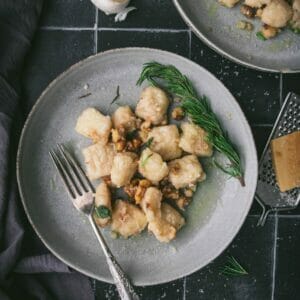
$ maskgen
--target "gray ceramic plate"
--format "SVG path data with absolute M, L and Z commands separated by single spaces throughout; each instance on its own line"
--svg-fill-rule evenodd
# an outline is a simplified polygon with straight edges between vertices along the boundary
M 261 24 L 260 20 L 251 21 L 256 28 L 252 32 L 248 32 L 237 29 L 235 24 L 240 20 L 246 20 L 241 14 L 238 6 L 232 9 L 225 8 L 219 4 L 217 0 L 172 0 L 185 21 L 200 39 L 204 41 L 207 45 L 221 54 L 234 61 L 253 68 L 266 71 L 283 72 L 300 72 L 300 35 L 295 34 L 287 29 L 275 38 L 268 41 L 260 41 L 256 36 L 256 32 L 259 31 Z
M 84 216 L 75 210 L 49 157 L 48 152 L 57 143 L 65 143 L 74 148 L 75 154 L 81 159 L 80 147 L 90 144 L 88 140 L 74 132 L 74 128 L 77 118 L 83 109 L 90 106 L 98 107 L 102 112 L 107 112 L 110 102 L 113 98 L 119 84 L 121 96 L 119 104 L 135 105 L 142 89 L 135 84 L 144 63 L 152 60 L 175 65 L 193 81 L 197 90 L 210 98 L 214 109 L 240 150 L 245 168 L 246 187 L 242 188 L 237 180 L 231 179 L 207 163 L 205 168 L 208 174 L 208 180 L 200 186 L 187 213 L 187 225 L 180 231 L 176 240 L 169 244 L 161 244 L 147 233 L 127 240 L 121 239 L 115 240 L 111 239 L 109 232 L 105 233 L 109 245 L 123 267 L 137 285 L 150 285 L 169 281 L 191 273 L 206 265 L 220 254 L 229 244 L 242 226 L 251 205 L 257 181 L 257 162 L 256 151 L 250 128 L 238 104 L 226 88 L 213 76 L 203 68 L 186 59 L 174 54 L 158 50 L 139 48 L 127 48 L 105 52 L 91 57 L 75 65 L 60 76 L 44 91 L 31 112 L 24 128 L 20 144 L 18 158 L 18 180 L 25 210 L 33 227 L 46 245 L 56 256 L 72 267 L 90 276 L 111 283 L 111 277 L 102 252 L 91 228 Z M 89 85 L 90 98 L 77 99 L 88 91 L 83 88 L 85 84 Z

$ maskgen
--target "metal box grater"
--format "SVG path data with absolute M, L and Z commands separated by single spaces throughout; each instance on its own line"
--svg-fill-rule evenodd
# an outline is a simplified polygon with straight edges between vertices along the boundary
M 261 206 L 263 211 L 257 225 L 263 226 L 269 213 L 273 211 L 279 211 L 288 210 L 296 208 L 300 200 L 300 187 L 287 192 L 280 192 L 276 182 L 275 174 L 272 163 L 272 159 L 270 145 L 270 141 L 275 138 L 300 130 L 300 96 L 292 93 L 289 93 L 285 100 L 265 147 L 259 163 L 259 172 L 257 188 L 255 198 Z

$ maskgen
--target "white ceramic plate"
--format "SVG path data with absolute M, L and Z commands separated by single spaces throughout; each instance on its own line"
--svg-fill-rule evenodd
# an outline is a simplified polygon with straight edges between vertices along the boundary
M 220 254 L 230 243 L 241 227 L 249 211 L 254 194 L 257 180 L 257 162 L 256 151 L 250 128 L 238 104 L 223 84 L 207 71 L 193 62 L 174 54 L 158 50 L 142 48 L 127 48 L 104 52 L 89 58 L 72 67 L 53 81 L 40 97 L 29 116 L 23 131 L 18 154 L 18 180 L 25 210 L 32 225 L 47 247 L 59 258 L 72 267 L 94 278 L 108 282 L 112 281 L 105 259 L 92 230 L 85 217 L 75 210 L 50 159 L 48 152 L 57 143 L 66 143 L 74 148 L 76 155 L 82 160 L 80 149 L 90 142 L 74 131 L 76 120 L 83 109 L 90 106 L 98 107 L 102 112 L 108 112 L 109 104 L 115 95 L 117 86 L 120 86 L 121 97 L 117 102 L 135 106 L 141 90 L 136 84 L 144 63 L 154 60 L 166 64 L 174 65 L 191 79 L 199 93 L 207 95 L 214 109 L 240 151 L 245 171 L 246 187 L 241 187 L 240 183 L 204 162 L 208 178 L 199 188 L 186 214 L 187 224 L 178 234 L 177 239 L 169 244 L 161 244 L 152 236 L 146 233 L 127 240 L 121 239 L 113 240 L 107 230 L 105 234 L 109 245 L 120 263 L 136 285 L 151 285 L 170 281 L 191 273 L 205 266 Z M 91 91 L 92 96 L 81 99 L 77 97 Z M 88 92 L 83 88 L 86 83 L 90 86 Z
M 176 7 L 185 21 L 191 28 L 198 37 L 214 50 L 234 61 L 249 67 L 265 71 L 294 73 L 292 72 L 300 72 L 300 35 L 294 33 L 288 29 L 286 29 L 276 37 L 267 41 L 261 41 L 256 36 L 262 25 L 260 19 L 254 19 L 249 21 L 254 25 L 254 30 L 251 32 L 241 30 L 236 27 L 236 22 L 247 19 L 241 14 L 239 5 L 231 9 L 225 7 L 220 5 L 217 0 L 207 0 L 203 1 L 195 0 L 173 0 Z

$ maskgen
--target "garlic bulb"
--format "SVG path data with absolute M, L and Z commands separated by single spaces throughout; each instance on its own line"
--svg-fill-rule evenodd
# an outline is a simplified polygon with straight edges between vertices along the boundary
M 116 14 L 115 18 L 115 22 L 120 22 L 125 20 L 129 12 L 130 12 L 136 8 L 132 6 L 131 7 L 127 7 L 128 3 L 129 5 L 130 0 L 91 0 L 97 7 L 108 15 L 115 14 Z
M 107 14 L 107 15 L 112 14 L 117 14 L 124 10 L 127 6 L 129 4 L 130 0 L 91 0 L 94 4 L 96 6 L 101 10 Z
M 129 12 L 137 8 L 133 7 L 127 7 L 128 3 L 129 5 L 130 0 L 91 0 L 94 4 L 97 7 L 101 10 L 108 15 L 112 14 L 116 14 L 115 18 L 115 22 L 119 22 L 125 20 Z

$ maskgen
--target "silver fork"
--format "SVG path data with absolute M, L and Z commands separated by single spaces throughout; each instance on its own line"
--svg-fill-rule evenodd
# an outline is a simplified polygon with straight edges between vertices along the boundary
M 110 271 L 115 283 L 121 299 L 124 300 L 139 300 L 139 296 L 135 292 L 129 279 L 116 260 L 109 248 L 101 232 L 95 222 L 93 217 L 94 203 L 94 189 L 92 185 L 81 168 L 72 156 L 66 149 L 64 146 L 59 144 L 56 150 L 51 150 L 50 154 L 67 190 L 71 197 L 72 202 L 76 209 L 84 213 L 88 218 L 105 255 Z

